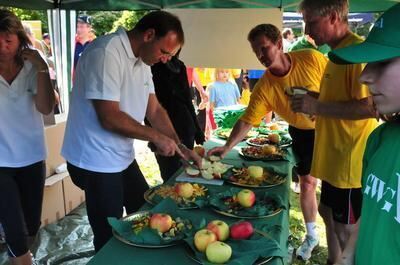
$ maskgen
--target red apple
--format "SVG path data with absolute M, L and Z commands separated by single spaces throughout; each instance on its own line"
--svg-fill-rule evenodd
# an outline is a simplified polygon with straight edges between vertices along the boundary
M 175 192 L 180 196 L 184 198 L 189 198 L 193 196 L 193 194 L 194 190 L 192 184 L 188 183 L 178 183 L 176 184 L 175 185 Z
M 161 213 L 155 213 L 157 214 L 153 214 L 150 219 L 150 228 L 155 229 L 162 233 L 166 232 L 171 229 L 172 223 L 172 219 L 170 215 Z
M 199 156 L 204 157 L 205 155 L 205 148 L 203 146 L 199 145 L 197 147 L 196 145 L 193 149 Z
M 233 239 L 246 239 L 253 235 L 254 231 L 253 227 L 251 223 L 247 221 L 242 221 L 244 222 L 239 222 L 232 225 L 231 224 L 230 231 L 230 237 Z
M 227 262 L 230 258 L 232 254 L 232 248 L 227 244 L 223 242 L 217 241 L 208 245 L 206 249 L 206 256 L 209 262 L 219 264 L 223 264 Z
M 229 236 L 229 226 L 224 222 L 220 220 L 214 220 L 207 225 L 207 229 L 213 232 L 217 236 L 217 240 L 220 241 L 225 241 Z
M 217 236 L 211 231 L 207 229 L 203 229 L 198 231 L 197 231 L 194 236 L 194 244 L 197 250 L 201 252 L 205 252 L 208 245 L 213 242 L 217 241 Z
M 256 200 L 256 196 L 255 196 L 254 192 L 248 189 L 243 189 L 237 194 L 237 198 L 240 205 L 246 208 L 249 208 L 253 206 Z

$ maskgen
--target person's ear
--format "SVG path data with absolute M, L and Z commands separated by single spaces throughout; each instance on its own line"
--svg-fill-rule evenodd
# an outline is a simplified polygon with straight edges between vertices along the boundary
M 143 36 L 144 34 L 143 38 L 144 42 L 150 42 L 154 40 L 155 38 L 155 30 L 153 29 L 148 29 L 144 32 Z
M 340 17 L 337 11 L 333 11 L 329 16 L 330 23 L 332 24 L 336 24 L 336 22 L 340 20 Z
M 283 43 L 282 38 L 278 40 L 276 44 L 276 45 L 278 48 L 279 49 L 283 50 Z

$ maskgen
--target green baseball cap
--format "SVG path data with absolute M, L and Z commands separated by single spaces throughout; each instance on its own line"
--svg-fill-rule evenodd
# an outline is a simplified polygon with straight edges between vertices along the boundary
M 400 28 L 399 24 L 400 14 L 400 3 L 393 6 L 382 14 L 375 23 L 366 40 L 362 43 L 331 51 L 328 55 L 331 61 L 337 64 L 344 64 L 365 63 L 381 61 L 387 60 L 396 57 L 400 57 Z

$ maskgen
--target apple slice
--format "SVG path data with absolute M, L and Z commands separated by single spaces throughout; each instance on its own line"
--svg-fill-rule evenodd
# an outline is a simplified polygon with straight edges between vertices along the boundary
M 221 160 L 221 157 L 219 156 L 211 155 L 208 159 L 213 162 L 216 162 Z
M 211 168 L 210 168 L 206 170 L 201 170 L 201 174 L 203 178 L 209 180 L 214 179 L 213 173 L 213 169 Z
M 195 177 L 199 176 L 200 172 L 199 170 L 191 167 L 187 167 L 186 169 L 185 167 L 185 171 L 187 175 L 191 177 Z
M 206 170 L 212 167 L 212 162 L 211 162 L 208 160 L 204 158 L 202 160 L 202 169 L 205 170 Z

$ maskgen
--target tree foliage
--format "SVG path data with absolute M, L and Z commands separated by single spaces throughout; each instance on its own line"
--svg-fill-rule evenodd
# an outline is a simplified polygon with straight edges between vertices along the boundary
M 123 12 L 124 11 L 90 11 L 92 12 L 87 12 L 88 15 L 92 16 L 93 25 L 92 26 L 95 31 L 97 36 L 103 35 L 112 31 L 115 20 L 116 22 L 122 16 Z
M 123 10 L 122 15 L 118 20 L 117 19 L 114 23 L 112 31 L 114 31 L 119 27 L 123 27 L 128 30 L 134 27 L 139 20 L 146 14 L 149 12 L 147 11 L 124 11 Z
M 42 27 L 42 32 L 48 32 L 48 26 L 47 11 L 45 10 L 31 10 L 16 8 L 7 7 L 7 9 L 8 9 L 15 13 L 17 17 L 18 17 L 22 20 L 39 20 L 43 23 L 41 23 Z

